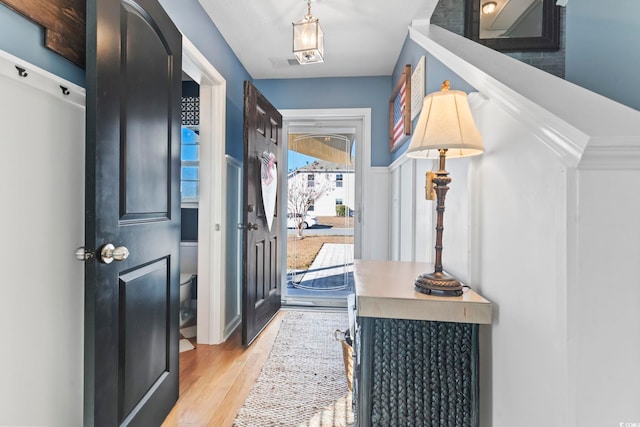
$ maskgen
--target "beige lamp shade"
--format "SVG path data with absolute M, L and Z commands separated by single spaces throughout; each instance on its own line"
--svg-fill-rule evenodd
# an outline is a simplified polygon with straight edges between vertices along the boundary
M 415 158 L 435 159 L 439 157 L 439 150 L 444 149 L 448 150 L 446 154 L 446 158 L 471 156 L 481 154 L 484 150 L 481 136 L 475 125 L 467 99 L 467 94 L 461 91 L 451 90 L 444 90 L 427 95 L 424 99 L 422 110 L 413 136 L 409 147 L 406 153 L 408 157 Z

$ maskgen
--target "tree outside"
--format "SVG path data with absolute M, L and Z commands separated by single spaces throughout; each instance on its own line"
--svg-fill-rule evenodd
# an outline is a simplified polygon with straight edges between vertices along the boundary
M 313 180 L 303 179 L 295 179 L 298 178 L 289 179 L 288 188 L 288 217 L 296 219 L 297 238 L 303 238 L 304 223 L 304 219 L 311 205 L 313 205 L 314 201 L 322 196 L 331 189 L 332 184 L 326 175 L 316 175 Z

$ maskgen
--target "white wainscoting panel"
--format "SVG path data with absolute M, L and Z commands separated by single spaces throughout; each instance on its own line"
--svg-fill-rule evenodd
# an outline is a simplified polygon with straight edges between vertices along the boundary
M 399 219 L 400 223 L 399 225 L 400 233 L 398 237 L 400 241 L 399 245 L 400 249 L 400 261 L 413 261 L 414 255 L 415 229 L 414 225 L 415 211 L 414 207 L 416 198 L 415 189 L 415 161 L 409 161 L 399 164 L 400 176 Z
M 640 221 L 640 197 L 636 187 L 640 179 L 640 112 L 627 107 L 440 28 L 421 24 L 410 29 L 410 38 L 480 92 L 483 100 L 474 99 L 471 106 L 486 149 L 482 156 L 469 160 L 446 162 L 452 177 L 445 215 L 444 267 L 465 281 L 494 304 L 494 322 L 490 328 L 481 328 L 480 357 L 480 425 L 493 427 L 524 426 L 580 427 L 584 426 L 631 425 L 639 422 L 638 387 L 640 383 Z
M 0 353 L 0 425 L 82 426 L 84 330 L 84 264 L 74 259 L 75 248 L 84 245 L 85 107 L 85 93 L 83 89 L 0 51 L 0 198 L 2 205 L 0 212 L 0 269 L 1 275 L 0 322 L 3 326 L 2 349 Z M 26 70 L 27 77 L 18 77 L 17 64 Z M 71 92 L 68 96 L 62 95 L 61 84 Z
M 398 261 L 411 261 L 428 262 L 433 260 L 434 246 L 434 227 L 435 201 L 425 201 L 425 173 L 433 167 L 433 160 L 418 160 L 402 157 L 390 166 L 391 186 L 390 203 L 390 259 Z
M 434 258 L 436 201 L 426 200 L 425 196 L 426 178 L 426 172 L 433 170 L 437 170 L 437 162 L 432 160 L 414 160 L 415 174 L 415 180 L 414 187 L 415 195 L 414 210 L 415 214 L 414 227 L 414 252 L 413 261 L 422 262 L 433 262 Z M 444 231 L 446 236 L 448 231 Z
M 389 226 L 390 232 L 389 241 L 390 239 L 390 259 L 394 261 L 400 261 L 400 211 L 401 186 L 400 169 L 399 167 L 390 168 L 390 212 L 389 216 L 390 222 Z
M 227 220 L 226 250 L 227 254 L 225 303 L 224 304 L 225 313 L 224 318 L 224 341 L 242 321 L 241 303 L 242 281 L 242 231 L 237 228 L 237 224 L 242 223 L 242 167 L 239 161 L 230 156 L 226 156 L 227 170 L 227 200 L 226 204 L 227 208 L 226 216 Z
M 369 186 L 371 194 L 367 200 L 366 212 L 363 217 L 364 223 L 361 229 L 363 233 L 367 233 L 367 248 L 362 248 L 362 253 L 367 255 L 366 259 L 381 260 L 387 260 L 389 257 L 389 220 L 390 216 L 389 203 L 389 170 L 385 167 L 372 167 L 369 171 Z

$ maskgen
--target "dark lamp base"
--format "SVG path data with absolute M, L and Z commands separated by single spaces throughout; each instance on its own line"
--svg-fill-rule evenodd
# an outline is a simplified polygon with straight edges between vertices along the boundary
M 462 286 L 456 279 L 442 272 L 436 272 L 432 273 L 424 273 L 416 278 L 415 285 L 416 291 L 427 294 L 432 294 L 432 293 L 444 296 L 458 296 L 462 295 Z

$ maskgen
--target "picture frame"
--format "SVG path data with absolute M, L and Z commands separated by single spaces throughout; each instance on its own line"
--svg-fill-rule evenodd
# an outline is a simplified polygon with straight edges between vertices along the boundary
M 425 97 L 426 63 L 425 56 L 422 55 L 412 72 L 411 83 L 411 121 L 415 120 L 419 115 L 422 109 L 424 97 Z
M 411 82 L 412 68 L 410 64 L 406 64 L 393 90 L 389 103 L 389 109 L 390 151 L 396 151 L 404 141 L 412 133 L 411 110 Z
M 515 51 L 556 51 L 560 49 L 560 35 L 561 7 L 556 5 L 556 0 L 541 0 L 542 6 L 541 20 L 538 24 L 542 27 L 540 36 L 530 37 L 506 36 L 498 38 L 480 38 L 480 22 L 482 14 L 481 9 L 482 0 L 465 0 L 465 11 L 464 36 L 486 46 L 498 51 L 506 52 Z

